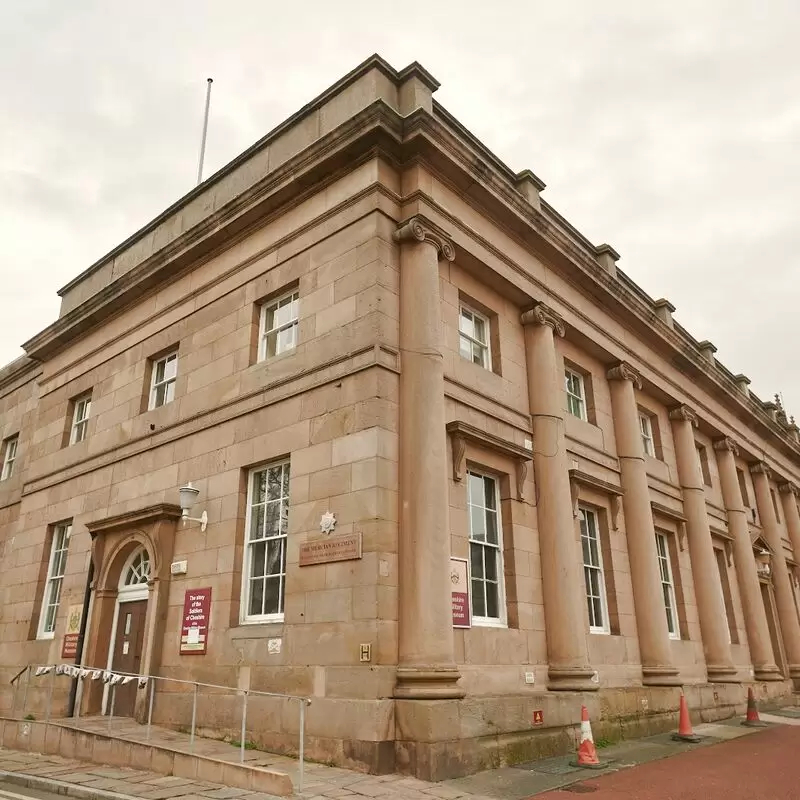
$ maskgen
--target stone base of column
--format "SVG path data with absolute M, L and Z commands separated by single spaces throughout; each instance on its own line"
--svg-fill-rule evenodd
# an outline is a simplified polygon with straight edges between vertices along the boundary
M 660 666 L 642 666 L 642 681 L 644 686 L 656 686 L 667 687 L 682 686 L 684 683 L 677 668 L 667 665 Z
M 398 699 L 459 699 L 465 697 L 466 691 L 457 685 L 461 676 L 459 670 L 454 666 L 432 667 L 427 666 L 411 667 L 398 667 L 396 674 L 396 685 L 394 691 L 394 697 Z
M 758 681 L 779 681 L 783 680 L 783 676 L 776 664 L 768 664 L 766 665 L 754 666 L 754 678 Z
M 724 683 L 737 683 L 741 682 L 738 676 L 738 671 L 736 667 L 732 665 L 718 665 L 708 664 L 706 668 L 709 682 Z
M 790 664 L 787 669 L 788 675 L 792 682 L 793 686 L 793 691 L 796 693 L 800 693 L 800 664 Z
M 548 671 L 548 689 L 552 691 L 597 691 L 600 684 L 592 681 L 596 671 L 589 668 L 567 667 L 549 666 Z

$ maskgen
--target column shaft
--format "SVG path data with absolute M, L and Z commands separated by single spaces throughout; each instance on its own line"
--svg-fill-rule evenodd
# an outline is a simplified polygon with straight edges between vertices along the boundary
M 764 536 L 773 551 L 771 564 L 777 612 L 787 659 L 789 676 L 793 681 L 795 689 L 800 691 L 800 631 L 788 567 L 786 563 L 781 534 L 771 497 L 769 481 L 770 471 L 765 462 L 758 462 L 750 466 L 759 515 L 762 525 Z
M 736 669 L 733 663 L 727 617 L 722 594 L 721 579 L 714 551 L 708 519 L 701 467 L 692 428 L 696 423 L 695 413 L 683 405 L 670 411 L 679 478 L 687 524 L 687 532 L 695 593 L 697 603 L 708 677 L 710 681 L 728 682 L 736 681 Z
M 443 358 L 441 340 L 441 310 L 438 263 L 440 254 L 452 261 L 453 246 L 417 216 L 396 231 L 395 239 L 401 241 L 400 310 L 401 375 L 400 382 L 400 505 L 398 641 L 399 661 L 395 697 L 429 699 L 462 697 L 465 691 L 456 685 L 460 674 L 455 664 L 451 598 L 448 581 L 450 553 Z
M 617 453 L 620 464 L 624 515 L 643 678 L 644 685 L 680 685 L 681 681 L 672 661 L 666 613 L 662 593 L 650 496 L 644 459 L 644 448 L 640 431 L 633 383 L 641 387 L 641 378 L 629 364 L 621 363 L 607 372 L 610 384 Z
M 564 325 L 560 318 L 541 303 L 524 314 L 525 336 L 529 400 L 533 426 L 534 461 L 537 495 L 537 512 L 547 645 L 549 689 L 554 690 L 594 690 L 598 685 L 591 682 L 593 672 L 588 663 L 584 605 L 585 597 L 570 489 L 563 414 L 564 374 L 559 368 L 553 334 L 564 335 Z
M 732 440 L 726 437 L 714 442 L 721 484 L 723 500 L 727 516 L 729 533 L 734 537 L 733 547 L 735 568 L 744 617 L 750 654 L 756 680 L 780 680 L 782 676 L 775 662 L 750 535 L 747 517 L 738 481 L 734 456 L 738 453 L 738 448 Z

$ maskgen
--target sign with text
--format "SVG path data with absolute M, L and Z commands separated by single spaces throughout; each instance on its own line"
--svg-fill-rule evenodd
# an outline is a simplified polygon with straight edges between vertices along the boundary
M 471 628 L 468 563 L 466 559 L 455 558 L 451 557 L 450 562 L 450 573 L 449 577 L 451 589 L 453 628 Z
M 185 595 L 180 643 L 180 655 L 191 654 L 201 655 L 207 653 L 208 634 L 210 622 L 211 604 L 211 587 L 196 589 L 187 589 Z
M 83 611 L 82 605 L 73 605 L 68 607 L 67 622 L 67 626 L 62 645 L 61 658 L 75 658 L 77 655 L 77 650 Z
M 299 553 L 299 567 L 333 562 L 359 559 L 362 557 L 361 532 L 346 534 L 336 534 L 322 538 L 317 538 L 300 544 Z

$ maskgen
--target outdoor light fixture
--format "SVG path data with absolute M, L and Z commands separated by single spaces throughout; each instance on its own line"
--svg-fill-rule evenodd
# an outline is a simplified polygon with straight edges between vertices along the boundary
M 179 490 L 180 506 L 182 511 L 182 517 L 184 527 L 188 522 L 196 522 L 200 523 L 201 532 L 205 532 L 208 524 L 208 516 L 206 511 L 203 511 L 201 516 L 198 518 L 189 517 L 189 513 L 199 494 L 199 489 L 192 486 L 190 481 L 186 486 L 181 487 Z
M 756 560 L 763 565 L 769 565 L 770 561 L 770 555 L 769 551 L 763 549 L 758 552 L 756 556 Z

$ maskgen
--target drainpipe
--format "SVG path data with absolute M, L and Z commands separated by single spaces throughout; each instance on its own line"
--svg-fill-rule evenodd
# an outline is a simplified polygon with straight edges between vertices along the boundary
M 94 576 L 94 562 L 91 558 L 90 561 L 84 595 L 82 616 L 77 645 L 75 660 L 75 665 L 80 666 L 82 662 L 85 636 L 87 625 L 90 601 L 91 597 L 91 588 Z M 79 678 L 73 678 L 71 682 L 68 703 L 67 718 L 71 718 L 74 714 L 75 710 L 78 682 Z

